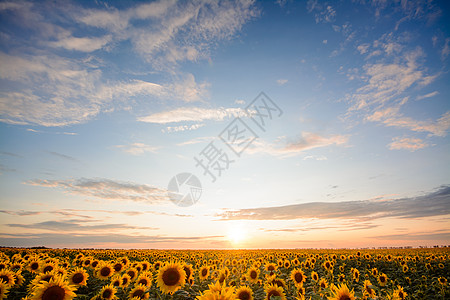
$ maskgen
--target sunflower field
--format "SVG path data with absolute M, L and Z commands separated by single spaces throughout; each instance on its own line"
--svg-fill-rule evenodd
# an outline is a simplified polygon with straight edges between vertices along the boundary
M 1 248 L 0 253 L 0 299 L 66 300 L 75 299 L 150 299 L 225 300 L 231 299 L 254 300 L 335 299 L 343 300 L 362 299 L 450 299 L 448 282 L 450 266 L 448 248 L 418 249 L 346 250 L 135 250 L 93 250 Z

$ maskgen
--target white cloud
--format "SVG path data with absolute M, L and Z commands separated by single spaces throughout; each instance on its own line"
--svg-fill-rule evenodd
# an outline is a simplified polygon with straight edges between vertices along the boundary
M 307 3 L 307 9 L 309 13 L 310 13 L 314 12 L 316 24 L 321 22 L 326 23 L 334 22 L 336 18 L 336 12 L 331 5 L 326 5 L 328 4 L 321 3 L 320 4 L 318 0 L 309 0 Z
M 199 124 L 187 125 L 171 126 L 167 126 L 165 130 L 161 130 L 164 132 L 173 132 L 188 131 L 195 130 L 204 126 L 206 125 L 203 123 L 197 123 Z
M 222 107 L 214 109 L 194 107 L 185 107 L 183 108 L 179 108 L 172 110 L 155 113 L 148 116 L 138 118 L 138 120 L 143 122 L 163 124 L 189 121 L 193 121 L 197 122 L 207 120 L 223 121 L 226 118 L 243 116 L 247 116 L 246 111 L 240 108 L 224 108 Z
M 133 143 L 129 145 L 117 145 L 114 147 L 121 149 L 125 152 L 134 155 L 140 155 L 144 154 L 148 152 L 155 153 L 160 148 L 158 147 L 149 145 L 142 143 Z
M 416 151 L 416 150 L 424 148 L 428 146 L 430 146 L 421 139 L 417 138 L 399 137 L 397 137 L 392 139 L 394 140 L 388 145 L 390 150 L 408 150 L 412 152 Z
M 286 79 L 278 79 L 277 82 L 278 85 L 283 85 L 287 83 L 289 81 Z
M 363 45 L 359 45 L 357 48 L 357 50 L 361 53 L 359 54 L 363 54 L 367 53 L 370 46 L 369 44 L 361 44 Z
M 169 200 L 167 190 L 154 187 L 149 185 L 126 182 L 107 179 L 86 179 L 71 180 L 42 180 L 38 179 L 25 182 L 25 184 L 44 187 L 61 189 L 76 195 L 89 196 L 109 200 L 126 200 L 140 202 L 144 202 L 152 204 L 156 204 L 165 202 Z
M 446 59 L 450 53 L 450 38 L 446 38 L 444 46 L 442 50 L 441 51 L 441 56 L 442 60 Z
M 420 100 L 433 97 L 440 94 L 439 93 L 438 91 L 437 91 L 436 91 L 423 95 L 417 97 L 417 100 Z
M 348 142 L 349 136 L 343 135 L 332 135 L 327 137 L 311 132 L 301 132 L 301 138 L 289 143 L 284 137 L 280 137 L 275 143 L 267 143 L 259 139 L 254 141 L 246 151 L 251 154 L 262 153 L 266 153 L 275 156 L 288 157 L 298 155 L 306 151 L 317 148 L 332 146 L 345 146 Z
M 86 122 L 101 113 L 133 107 L 143 101 L 134 101 L 136 96 L 188 102 L 201 101 L 208 97 L 208 83 L 196 81 L 193 75 L 178 71 L 178 63 L 186 60 L 193 61 L 206 57 L 218 41 L 232 38 L 246 22 L 257 16 L 259 12 L 253 1 L 245 0 L 182 2 L 162 0 L 143 4 L 131 4 L 129 9 L 119 9 L 109 6 L 96 9 L 86 8 L 78 4 L 52 5 L 42 2 L 1 3 L 0 12 L 25 33 L 17 36 L 2 31 L 1 39 L 15 40 L 15 45 L 33 45 L 29 47 L 16 47 L 15 51 L 0 52 L 0 78 L 5 88 L 0 93 L 0 121 L 12 124 L 52 126 L 63 126 Z M 112 51 L 119 47 L 121 51 L 125 43 L 131 43 L 131 54 L 139 58 L 144 66 L 149 61 L 148 70 L 170 80 L 163 82 L 150 82 L 127 75 L 123 80 L 117 81 L 107 78 L 105 70 L 117 68 L 116 62 L 100 58 L 97 51 Z M 58 48 L 81 52 L 76 56 L 67 56 Z M 59 16 L 63 25 L 53 22 L 52 14 Z M 88 28 L 80 32 L 73 31 L 81 26 Z M 26 49 L 26 53 L 21 53 L 19 49 Z M 13 9 L 15 14 L 8 14 Z
M 437 75 L 432 76 L 426 75 L 424 71 L 419 66 L 417 61 L 424 53 L 419 49 L 405 54 L 404 62 L 390 63 L 379 63 L 371 64 L 369 63 L 364 66 L 365 74 L 367 79 L 365 85 L 358 89 L 352 94 L 347 95 L 347 99 L 353 104 L 349 110 L 357 110 L 375 108 L 379 108 L 392 102 L 396 102 L 405 91 L 413 86 L 426 86 L 435 79 Z
M 53 47 L 60 47 L 64 48 L 68 50 L 74 50 L 84 52 L 91 52 L 102 48 L 112 40 L 111 34 L 106 36 L 97 38 L 95 37 L 91 38 L 87 37 L 80 37 L 82 38 L 74 37 L 69 37 L 61 39 L 55 42 L 50 42 L 49 45 Z

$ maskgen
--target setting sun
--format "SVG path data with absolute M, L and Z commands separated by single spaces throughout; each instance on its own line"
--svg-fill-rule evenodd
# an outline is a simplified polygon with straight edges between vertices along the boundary
M 228 239 L 234 246 L 240 244 L 245 241 L 246 237 L 246 234 L 244 226 L 241 224 L 234 224 L 229 228 L 227 236 Z

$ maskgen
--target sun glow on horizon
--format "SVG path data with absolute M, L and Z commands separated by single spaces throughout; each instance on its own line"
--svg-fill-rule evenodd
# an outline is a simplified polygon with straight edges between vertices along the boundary
M 243 224 L 241 223 L 237 223 L 230 225 L 230 226 L 227 233 L 227 238 L 231 243 L 233 246 L 237 246 L 242 244 L 246 241 L 247 237 L 245 228 Z

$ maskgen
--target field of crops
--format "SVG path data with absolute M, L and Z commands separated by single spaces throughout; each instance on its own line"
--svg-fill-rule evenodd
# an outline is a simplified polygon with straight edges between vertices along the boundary
M 217 300 L 238 299 L 246 300 L 273 299 L 341 299 L 450 299 L 448 282 L 450 266 L 448 248 L 425 249 L 365 250 L 216 250 L 207 251 L 182 250 L 102 250 L 20 249 L 2 248 L 0 252 L 0 299 L 33 299 L 56 300 L 81 299 L 181 299 Z

